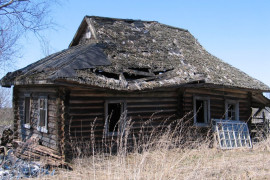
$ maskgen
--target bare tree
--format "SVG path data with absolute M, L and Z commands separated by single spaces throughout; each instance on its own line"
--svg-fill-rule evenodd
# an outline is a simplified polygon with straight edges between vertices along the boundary
M 40 32 L 46 29 L 51 28 L 55 25 L 52 22 L 52 18 L 49 17 L 50 11 L 50 6 L 56 3 L 57 0 L 0 0 L 0 67 L 2 70 L 10 65 L 16 57 L 20 54 L 18 50 L 20 49 L 18 44 L 18 40 L 24 35 L 29 32 L 33 33 L 40 39 L 42 39 Z
M 11 95 L 12 97 L 11 92 L 9 89 L 0 87 L 0 109 L 5 108 L 11 107 Z

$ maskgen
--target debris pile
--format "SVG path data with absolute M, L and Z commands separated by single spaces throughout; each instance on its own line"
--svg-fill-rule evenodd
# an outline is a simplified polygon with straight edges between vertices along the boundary
M 49 163 L 45 163 L 41 161 L 34 161 L 30 158 L 26 158 L 22 159 L 17 157 L 17 155 L 19 151 L 17 150 L 22 150 L 21 145 L 25 143 L 18 143 L 18 141 L 14 141 L 13 138 L 13 131 L 10 129 L 5 129 L 2 134 L 1 138 L 0 149 L 0 179 L 10 179 L 27 178 L 31 178 L 46 175 L 54 175 L 55 171 L 55 170 L 51 168 L 55 166 L 50 166 Z

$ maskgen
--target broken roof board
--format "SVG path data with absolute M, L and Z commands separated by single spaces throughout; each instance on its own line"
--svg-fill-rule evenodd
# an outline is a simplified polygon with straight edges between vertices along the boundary
M 83 84 L 87 85 L 119 90 L 134 90 L 151 89 L 160 87 L 177 86 L 195 82 L 201 82 L 208 84 L 238 88 L 244 88 L 265 91 L 270 91 L 268 86 L 226 63 L 207 52 L 190 33 L 186 30 L 169 26 L 153 21 L 148 21 L 108 18 L 92 16 L 86 16 L 80 26 L 68 49 L 54 54 L 15 72 L 7 74 L 1 81 L 2 86 L 6 86 L 14 84 L 32 84 L 39 81 L 44 81 L 52 83 L 62 80 L 66 82 Z M 88 37 L 85 33 L 89 33 Z

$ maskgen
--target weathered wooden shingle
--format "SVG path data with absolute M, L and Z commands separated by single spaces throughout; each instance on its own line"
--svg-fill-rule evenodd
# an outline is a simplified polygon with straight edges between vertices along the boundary
M 15 84 L 56 83 L 62 81 L 69 83 L 76 83 L 119 90 L 134 90 L 151 89 L 159 87 L 174 86 L 180 86 L 192 83 L 203 83 L 207 85 L 227 86 L 230 87 L 254 89 L 264 91 L 270 91 L 268 86 L 226 63 L 207 52 L 190 33 L 186 30 L 166 25 L 153 21 L 147 21 L 124 19 L 119 19 L 90 16 L 86 16 L 83 21 L 71 43 L 68 49 L 54 54 L 15 72 L 7 74 L 1 81 L 2 86 L 7 86 Z

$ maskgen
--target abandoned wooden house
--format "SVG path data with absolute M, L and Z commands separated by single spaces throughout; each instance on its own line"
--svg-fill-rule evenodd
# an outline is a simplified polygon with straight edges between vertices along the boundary
M 85 16 L 68 48 L 60 52 L 55 53 L 28 66 L 6 75 L 1 81 L 2 87 L 9 87 L 13 86 L 14 128 L 16 139 L 25 140 L 36 134 L 39 139 L 40 145 L 45 146 L 63 155 L 68 151 L 66 144 L 74 138 L 90 138 L 91 124 L 95 121 L 94 135 L 97 143 L 103 136 L 118 136 L 125 128 L 125 119 L 132 119 L 131 131 L 135 133 L 139 130 L 140 125 L 152 117 L 151 127 L 156 126 L 166 119 L 167 123 L 178 119 L 190 112 L 193 122 L 191 126 L 199 128 L 210 127 L 211 119 L 228 119 L 248 121 L 252 112 L 251 107 L 262 108 L 269 105 L 269 100 L 263 96 L 263 92 L 270 92 L 270 88 L 262 82 L 251 77 L 238 69 L 233 67 L 207 52 L 187 30 L 166 25 L 153 21 L 147 21 L 109 18 L 92 16 Z M 119 118 L 123 112 L 127 112 L 125 118 Z

